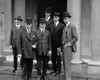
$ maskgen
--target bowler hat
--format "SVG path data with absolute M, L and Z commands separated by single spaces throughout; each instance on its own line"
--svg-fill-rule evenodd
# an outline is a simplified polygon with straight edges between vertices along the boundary
M 40 18 L 40 23 L 46 23 L 45 18 Z
M 26 21 L 24 21 L 28 24 L 31 24 L 32 22 L 32 20 L 30 19 L 26 19 Z
M 53 16 L 58 16 L 59 18 L 60 14 L 59 12 L 55 12 Z
M 47 13 L 51 13 L 51 8 L 50 7 L 46 7 L 45 13 L 46 12 Z
M 23 21 L 21 17 L 22 16 L 18 16 L 14 19 L 17 19 L 19 21 Z
M 64 12 L 63 14 L 63 18 L 67 17 L 71 18 L 71 16 L 68 12 Z

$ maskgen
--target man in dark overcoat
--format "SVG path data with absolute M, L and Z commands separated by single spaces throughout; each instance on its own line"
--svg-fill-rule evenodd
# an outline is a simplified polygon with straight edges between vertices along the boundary
M 58 54 L 58 50 L 59 52 L 61 48 L 61 41 L 62 35 L 62 31 L 64 27 L 64 25 L 59 21 L 60 17 L 59 18 L 60 14 L 59 12 L 55 12 L 53 16 L 54 23 L 50 25 L 51 29 L 50 27 L 51 39 L 51 47 L 52 45 L 51 49 L 52 47 L 51 61 L 52 59 L 53 69 L 51 73 L 52 75 L 53 73 L 57 74 L 61 73 L 61 56 L 62 55 Z
M 45 15 L 46 27 L 47 30 L 50 31 L 50 26 L 53 22 L 53 20 L 51 16 L 51 7 L 48 6 L 47 8 L 46 6 Z M 47 62 L 48 63 L 51 57 L 49 56 L 48 55 Z M 49 63 L 47 66 L 49 67 Z
M 21 23 L 23 20 L 22 21 L 21 16 L 19 16 L 15 18 L 15 23 L 13 28 L 12 26 L 10 37 L 10 45 L 9 43 L 10 46 L 8 47 L 12 48 L 13 52 L 13 69 L 14 67 L 13 71 L 14 73 L 17 69 L 17 63 L 18 65 L 17 61 L 18 63 L 17 56 L 17 44 L 18 34 L 21 28 L 22 30 L 23 26 L 22 27 Z
M 35 39 L 36 41 L 35 36 L 35 32 L 32 31 L 32 20 L 30 19 L 26 19 L 25 28 L 21 31 L 20 32 L 18 35 L 19 36 L 18 39 L 18 54 L 21 54 L 23 58 L 23 65 L 22 74 L 22 78 L 25 80 L 30 80 L 32 75 L 32 70 L 33 62 L 34 54 L 32 49 L 33 48 L 31 47 L 36 48 L 36 44 Z

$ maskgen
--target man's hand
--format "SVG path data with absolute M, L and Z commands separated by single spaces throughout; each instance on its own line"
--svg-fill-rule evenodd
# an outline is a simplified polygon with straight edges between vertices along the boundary
M 12 49 L 12 45 L 10 45 L 9 48 Z
M 36 45 L 32 45 L 32 48 L 36 48 Z
M 66 47 L 71 46 L 70 42 L 66 43 L 65 43 L 64 47 Z
M 47 55 L 50 56 L 51 56 L 52 53 L 50 49 Z
M 21 57 L 23 55 L 19 54 L 18 53 L 18 57 Z

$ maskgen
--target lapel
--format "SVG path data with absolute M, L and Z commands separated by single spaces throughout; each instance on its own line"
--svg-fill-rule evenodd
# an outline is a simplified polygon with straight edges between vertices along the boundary
M 41 37 L 45 36 L 46 32 L 46 30 L 43 32 L 42 33 L 40 29 L 39 28 L 38 33 L 39 33 Z
M 38 32 L 42 38 L 42 33 L 40 29 L 39 28 Z
M 17 34 L 17 30 L 16 26 L 14 26 L 13 31 L 16 35 Z
M 27 38 L 30 38 L 28 39 L 32 40 L 32 36 L 31 31 L 29 34 L 26 29 L 26 27 L 24 32 Z
M 55 27 L 54 25 L 55 30 L 54 28 L 55 34 L 61 27 L 59 22 L 58 25 Z
M 71 28 L 69 23 L 69 25 L 64 27 L 66 28 L 64 29 L 67 34 L 69 30 L 70 31 Z
M 44 37 L 46 34 L 46 30 L 44 30 L 43 35 Z

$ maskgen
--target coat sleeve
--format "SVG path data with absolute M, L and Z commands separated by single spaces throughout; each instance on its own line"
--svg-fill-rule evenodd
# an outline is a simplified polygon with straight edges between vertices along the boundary
M 17 50 L 18 54 L 21 54 L 22 52 L 22 33 L 23 32 L 19 31 L 17 37 Z
M 49 31 L 48 43 L 49 46 L 49 50 L 51 50 L 51 36 Z
M 72 36 L 71 45 L 73 45 L 78 41 L 78 37 L 76 27 L 72 27 Z

